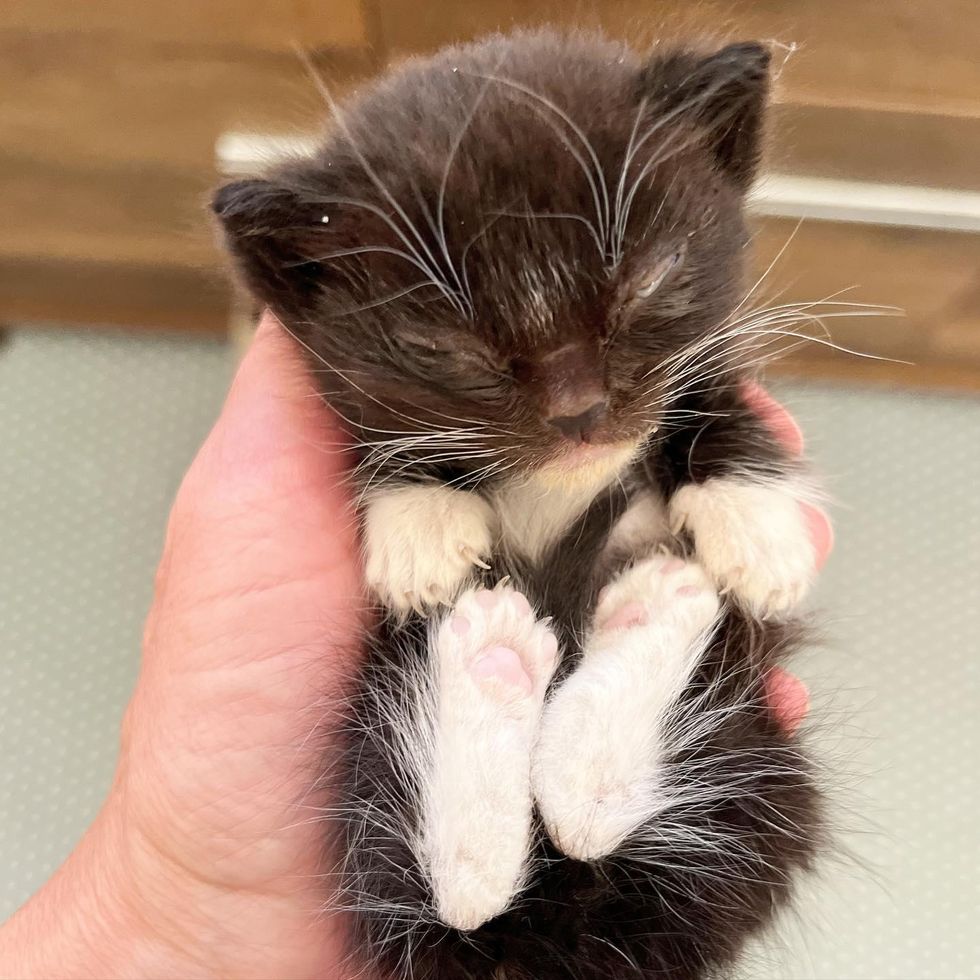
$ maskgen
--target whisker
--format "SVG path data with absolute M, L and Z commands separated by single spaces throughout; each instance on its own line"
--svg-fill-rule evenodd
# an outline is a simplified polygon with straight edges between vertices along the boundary
M 568 114 L 552 101 L 530 88 L 510 79 L 495 75 L 480 75 L 520 93 L 538 103 L 563 122 L 578 139 L 588 156 L 594 169 L 591 170 L 563 133 L 556 126 L 552 125 L 553 130 L 579 164 L 589 184 L 594 201 L 602 241 L 606 241 L 609 226 L 610 208 L 607 186 L 602 166 L 590 141 L 580 127 L 570 118 Z
M 320 94 L 345 137 L 362 168 L 372 183 L 393 208 L 428 259 L 433 270 L 438 270 L 438 263 L 423 235 L 419 231 L 403 208 L 371 165 L 353 137 L 344 115 L 325 82 L 306 53 L 301 50 L 300 57 Z M 459 294 L 450 289 L 441 277 L 433 275 L 433 279 L 438 279 L 445 289 L 445 295 L 464 316 L 468 313 Z

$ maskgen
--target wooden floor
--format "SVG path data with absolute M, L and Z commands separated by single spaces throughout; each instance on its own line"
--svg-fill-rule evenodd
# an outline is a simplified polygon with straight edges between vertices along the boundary
M 875 0 L 786 0 L 648 4 L 642 0 L 571 4 L 554 0 L 432 0 L 330 0 L 329 4 L 259 0 L 175 0 L 166 6 L 118 0 L 6 0 L 0 20 L 0 321 L 51 321 L 210 331 L 225 330 L 230 298 L 203 203 L 215 179 L 214 144 L 228 130 L 294 134 L 316 132 L 324 111 L 295 50 L 300 44 L 341 91 L 405 56 L 502 27 L 547 22 L 601 28 L 640 43 L 667 33 L 709 32 L 764 38 L 799 47 L 785 62 L 777 82 L 771 165 L 782 172 L 980 192 L 980 62 L 974 52 L 980 29 L 980 5 L 971 0 Z M 871 354 L 915 362 L 913 367 L 814 350 L 790 363 L 791 369 L 911 384 L 980 387 L 980 238 L 971 234 L 810 221 L 798 231 L 771 279 L 787 298 L 818 298 L 853 286 L 848 299 L 902 306 L 905 318 L 834 323 L 835 339 Z M 764 268 L 792 232 L 792 221 L 760 220 L 756 255 Z

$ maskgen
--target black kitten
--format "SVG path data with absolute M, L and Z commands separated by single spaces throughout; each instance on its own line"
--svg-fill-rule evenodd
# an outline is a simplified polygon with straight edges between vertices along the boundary
M 343 793 L 329 853 L 343 854 L 341 892 L 355 913 L 354 965 L 391 978 L 699 978 L 723 970 L 789 895 L 794 872 L 810 864 L 819 838 L 818 801 L 806 759 L 765 703 L 764 676 L 796 640 L 788 615 L 813 577 L 814 555 L 802 510 L 802 476 L 743 399 L 747 366 L 770 338 L 745 306 L 743 199 L 756 169 L 768 76 L 768 53 L 752 42 L 714 51 L 666 48 L 645 59 L 602 39 L 535 33 L 493 39 L 406 64 L 346 106 L 316 156 L 220 189 L 213 203 L 247 284 L 306 349 L 325 399 L 345 420 L 358 445 L 367 580 L 383 606 L 349 722 Z

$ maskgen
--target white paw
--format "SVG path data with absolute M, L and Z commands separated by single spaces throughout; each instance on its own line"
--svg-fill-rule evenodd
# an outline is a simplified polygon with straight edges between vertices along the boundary
M 701 565 L 669 554 L 657 554 L 634 564 L 601 591 L 596 611 L 591 646 L 598 649 L 615 640 L 617 634 L 643 626 L 674 630 L 682 644 L 690 644 L 714 622 L 720 607 L 717 592 Z
M 532 769 L 532 783 L 544 824 L 556 845 L 569 856 L 592 861 L 613 852 L 629 834 L 663 808 L 665 797 L 660 778 L 663 755 L 663 730 L 668 713 L 686 685 L 710 635 L 719 607 L 718 597 L 700 566 L 668 556 L 655 556 L 628 569 L 603 592 L 597 612 L 595 629 L 587 643 L 582 662 L 546 706 Z
M 816 557 L 807 521 L 800 500 L 789 482 L 762 485 L 726 478 L 713 478 L 702 484 L 686 485 L 677 491 L 670 503 L 671 527 L 676 532 L 685 527 L 693 537 L 698 558 L 721 589 L 732 594 L 756 615 L 764 618 L 785 614 L 802 601 L 816 575 Z
M 388 608 L 401 615 L 450 602 L 478 566 L 484 568 L 492 547 L 494 516 L 491 506 L 480 496 L 439 485 L 411 485 L 380 492 L 369 498 L 364 514 L 365 573 L 368 584 Z
M 523 885 L 530 847 L 532 806 L 529 779 L 531 749 L 540 718 L 544 696 L 557 661 L 557 641 L 553 633 L 535 617 L 525 597 L 510 588 L 467 591 L 435 633 L 432 653 L 438 659 L 437 713 L 434 762 L 426 799 L 424 833 L 437 914 L 444 923 L 460 930 L 472 930 L 505 909 Z
M 481 589 L 469 591 L 460 597 L 451 614 L 440 629 L 438 644 L 440 652 L 444 683 L 468 684 L 477 688 L 481 696 L 488 695 L 522 713 L 541 702 L 557 662 L 557 641 L 551 630 L 536 618 L 527 599 L 514 589 L 499 586 L 494 590 Z

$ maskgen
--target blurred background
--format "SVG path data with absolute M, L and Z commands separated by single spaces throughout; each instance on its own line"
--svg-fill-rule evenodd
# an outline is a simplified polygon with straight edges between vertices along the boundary
M 977 668 L 980 640 L 980 172 L 980 2 L 969 0 L 607 0 L 571 3 L 540 0 L 169 0 L 5 0 L 0 7 L 0 918 L 14 910 L 64 858 L 99 805 L 113 770 L 119 719 L 137 669 L 139 639 L 169 500 L 221 401 L 248 312 L 229 287 L 203 203 L 220 174 L 245 172 L 317 133 L 325 112 L 295 49 L 302 46 L 340 94 L 405 57 L 500 28 L 541 23 L 601 29 L 642 45 L 668 32 L 772 39 L 779 64 L 768 166 L 754 197 L 757 262 L 764 271 L 793 236 L 767 281 L 786 301 L 819 300 L 846 288 L 846 300 L 901 306 L 905 317 L 832 320 L 833 341 L 868 358 L 813 343 L 771 369 L 771 385 L 798 415 L 835 501 L 838 546 L 815 599 L 828 626 L 824 643 L 798 664 L 814 692 L 813 738 L 837 775 L 843 848 L 809 889 L 802 907 L 747 962 L 745 976 L 797 978 L 980 978 L 977 866 Z

